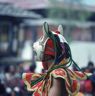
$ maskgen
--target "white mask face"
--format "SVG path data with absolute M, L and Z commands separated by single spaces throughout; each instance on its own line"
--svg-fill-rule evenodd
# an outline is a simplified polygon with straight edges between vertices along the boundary
M 37 60 L 37 61 L 42 61 L 43 60 L 44 50 L 45 50 L 45 46 L 48 39 L 48 38 L 44 38 L 45 37 L 41 38 L 38 41 L 34 42 L 34 44 L 33 44 L 33 51 L 34 51 L 34 55 L 35 55 L 35 60 Z M 43 38 L 45 39 L 43 40 Z
M 43 49 L 42 44 L 41 46 L 39 42 L 35 42 L 33 45 L 34 54 L 35 56 L 35 60 L 40 61 L 42 61 L 43 53 L 44 50 Z

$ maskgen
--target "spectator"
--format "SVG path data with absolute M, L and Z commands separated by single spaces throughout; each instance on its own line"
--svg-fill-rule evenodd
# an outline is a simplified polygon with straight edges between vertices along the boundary
M 4 83 L 3 85 L 0 79 L 0 96 L 5 96 L 5 88 Z

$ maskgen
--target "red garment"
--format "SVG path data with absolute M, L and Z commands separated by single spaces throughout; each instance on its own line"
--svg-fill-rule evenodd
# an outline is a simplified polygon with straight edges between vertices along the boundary
M 64 70 L 63 68 L 60 68 L 56 69 L 50 72 L 50 75 L 49 73 L 48 78 L 44 79 L 43 79 L 35 84 L 33 86 L 31 82 L 33 81 L 31 80 L 36 80 L 36 79 L 46 75 L 46 73 L 41 74 L 33 73 L 24 73 L 23 76 L 24 83 L 27 85 L 27 90 L 30 91 L 34 91 L 33 96 L 48 96 L 48 92 L 50 89 L 50 87 L 52 84 L 51 85 L 52 81 L 51 76 L 53 76 L 55 78 L 61 78 L 65 80 L 66 88 L 69 94 L 71 94 L 71 96 L 75 96 L 79 91 L 79 86 L 80 88 L 78 81 L 78 80 L 82 80 L 86 79 L 85 73 L 84 75 L 82 72 L 74 71 L 72 71 L 68 69 L 66 69 Z M 70 82 L 68 78 L 68 74 L 69 72 L 69 76 L 72 80 L 71 79 L 72 83 L 71 85 Z M 43 89 L 44 87 L 44 91 Z
M 92 84 L 91 80 L 86 80 L 84 86 L 85 92 L 87 93 L 91 93 L 92 91 Z

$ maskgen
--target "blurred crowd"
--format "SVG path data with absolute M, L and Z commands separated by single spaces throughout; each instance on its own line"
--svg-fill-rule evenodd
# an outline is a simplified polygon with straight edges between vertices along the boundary
M 33 72 L 36 66 L 35 64 L 29 66 L 29 69 L 25 70 L 27 69 L 23 68 L 23 64 L 20 64 L 16 65 L 10 65 L 6 66 L 8 65 L 4 66 L 0 66 L 0 96 L 32 96 L 32 93 L 27 91 L 26 89 L 26 85 L 25 87 L 23 80 L 22 79 L 22 73 L 25 72 Z
M 91 76 L 87 78 L 87 80 L 78 81 L 80 82 L 80 93 L 81 91 L 84 95 L 85 96 L 95 96 L 95 67 L 93 62 L 91 61 L 89 61 L 86 67 L 80 69 L 84 72 L 89 73 L 94 74 L 92 75 Z M 73 69 L 73 70 L 77 70 L 74 66 Z M 89 75 L 90 75 L 91 74 L 89 74 Z
M 14 65 L 12 65 L 0 66 L 0 96 L 32 96 L 32 93 L 27 91 L 21 76 L 22 76 L 22 73 L 25 72 L 35 72 L 36 66 L 37 68 L 36 64 L 33 64 L 28 67 L 26 71 L 26 68 L 23 67 L 23 63 L 20 64 Z M 93 80 L 93 77 L 91 78 L 86 79 L 88 80 L 80 81 L 80 86 L 81 84 L 80 88 L 80 91 L 84 94 L 86 94 L 83 96 L 95 96 L 95 80 Z M 88 61 L 88 65 L 84 68 L 82 68 L 82 71 L 86 72 L 90 73 L 88 72 L 95 74 L 95 68 L 94 63 L 90 61 L 89 63 Z M 74 69 L 72 70 L 77 70 L 73 67 Z

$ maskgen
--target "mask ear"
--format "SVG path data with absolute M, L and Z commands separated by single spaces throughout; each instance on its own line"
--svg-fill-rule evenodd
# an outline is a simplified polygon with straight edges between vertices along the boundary
M 58 26 L 58 31 L 59 31 L 62 36 L 63 34 L 63 26 L 61 25 Z
M 46 36 L 47 36 L 47 35 L 50 31 L 49 30 L 49 26 L 47 22 L 44 22 L 43 27 L 43 35 Z

